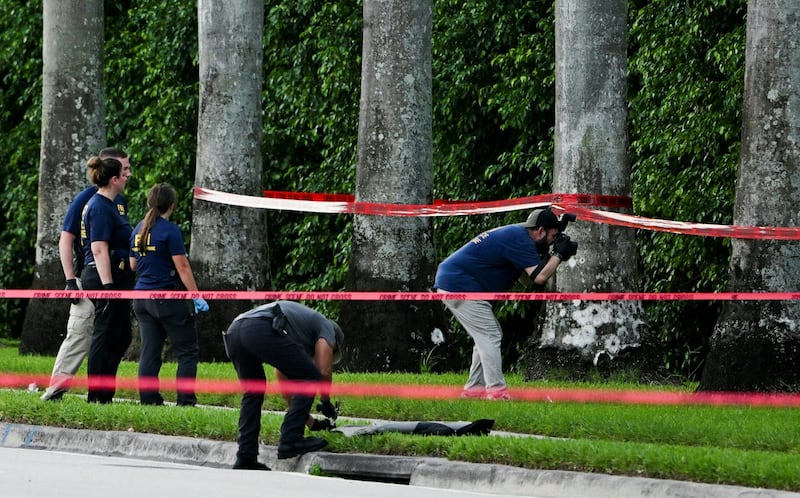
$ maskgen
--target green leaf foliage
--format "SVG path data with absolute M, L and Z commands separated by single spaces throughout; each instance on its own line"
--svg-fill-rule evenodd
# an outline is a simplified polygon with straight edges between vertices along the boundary
M 40 1 L 20 2 L 9 0 L 0 0 L 0 247 L 0 288 L 26 288 L 31 285 L 35 259 L 35 249 L 39 168 L 39 141 L 41 121 L 42 79 L 42 7 Z M 1 299 L 0 304 L 0 337 L 19 336 L 24 316 L 25 305 L 19 300 Z
M 361 4 L 301 0 L 294 2 L 268 2 L 265 6 L 264 124 L 263 143 L 265 189 L 302 192 L 353 193 L 355 179 L 361 53 Z M 297 290 L 339 290 L 343 288 L 348 264 L 351 217 L 345 216 L 269 211 L 268 218 L 271 269 L 274 288 Z M 337 302 L 324 302 L 321 311 L 336 314 Z
M 630 126 L 634 211 L 642 216 L 692 222 L 731 224 L 742 115 L 741 111 L 744 75 L 746 0 L 738 0 L 662 1 L 635 2 L 630 13 Z M 643 290 L 661 292 L 724 291 L 728 280 L 729 240 L 641 231 L 637 236 Z M 665 364 L 674 371 L 693 376 L 701 366 L 719 307 L 718 303 L 672 302 L 650 304 L 648 317 L 665 345 Z
M 109 145 L 124 148 L 131 156 L 132 176 L 126 191 L 132 225 L 145 217 L 147 191 L 157 183 L 166 182 L 175 187 L 179 200 L 171 220 L 180 225 L 188 247 L 194 182 L 198 104 L 199 99 L 197 13 L 196 2 L 191 0 L 142 0 L 133 2 L 106 2 L 105 88 L 107 103 L 106 127 Z
M 742 114 L 746 0 L 631 0 L 629 12 L 629 118 L 634 212 L 642 216 L 706 223 L 731 223 Z M 555 26 L 553 2 L 510 0 L 499 9 L 495 1 L 433 1 L 433 135 L 434 199 L 485 201 L 550 193 L 552 181 L 554 109 Z M 363 3 L 270 0 L 264 5 L 263 180 L 264 189 L 306 192 L 353 193 L 357 155 Z M 169 182 L 179 191 L 180 201 L 174 217 L 189 241 L 194 180 L 199 83 L 198 68 L 197 7 L 194 0 L 106 0 L 105 72 L 108 143 L 130 151 L 134 173 L 127 194 L 134 224 L 144 216 L 146 191 L 156 182 Z M 34 265 L 41 89 L 41 2 L 0 1 L 0 169 L 1 232 L 0 285 L 6 288 L 29 286 Z M 348 263 L 351 225 L 350 216 L 269 211 L 268 218 L 272 288 L 296 290 L 343 290 Z M 726 240 L 641 231 L 637 235 L 641 269 L 640 291 L 717 291 L 726 289 L 730 243 Z M 669 302 L 648 304 L 648 318 L 661 337 L 665 363 L 674 372 L 691 377 L 699 371 L 719 306 L 715 303 Z M 480 231 L 521 220 L 526 212 L 435 219 L 435 247 L 440 261 Z M 537 303 L 508 303 L 498 310 L 511 354 L 523 344 Z M 21 320 L 19 302 L 0 301 L 0 336 L 17 336 Z M 337 302 L 323 302 L 323 311 L 336 314 Z

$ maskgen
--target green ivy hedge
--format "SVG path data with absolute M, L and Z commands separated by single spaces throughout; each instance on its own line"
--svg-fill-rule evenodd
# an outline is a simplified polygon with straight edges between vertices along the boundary
M 740 135 L 745 36 L 746 0 L 631 0 L 629 15 L 629 112 L 635 212 L 643 216 L 712 223 L 730 223 Z M 554 7 L 551 1 L 509 0 L 500 8 L 491 0 L 438 0 L 433 3 L 434 161 L 436 198 L 490 201 L 550 192 L 552 176 L 554 105 Z M 265 6 L 263 127 L 264 189 L 352 193 L 355 177 L 361 54 L 362 4 L 310 0 L 268 1 Z M 133 221 L 143 216 L 146 190 L 155 182 L 170 181 L 182 197 L 173 219 L 190 235 L 198 99 L 197 16 L 195 0 L 106 1 L 106 85 L 108 142 L 131 152 L 134 175 L 127 192 Z M 0 188 L 0 285 L 6 289 L 30 286 L 34 257 L 41 93 L 41 1 L 0 0 L 0 167 L 3 173 Z M 351 220 L 346 216 L 269 212 L 271 285 L 278 289 L 342 289 L 346 275 Z M 643 291 L 718 291 L 726 288 L 729 241 L 641 231 L 637 234 Z M 648 303 L 649 320 L 664 342 L 664 363 L 676 374 L 697 375 L 718 308 L 715 303 Z M 435 244 L 440 259 L 484 228 L 521 220 L 522 213 L 437 219 Z M 20 303 L 4 300 L 0 302 L 0 337 L 18 337 L 24 310 Z M 499 311 L 510 338 L 526 335 L 524 316 L 534 308 L 511 302 Z M 708 317 L 702 322 L 686 320 L 698 314 Z

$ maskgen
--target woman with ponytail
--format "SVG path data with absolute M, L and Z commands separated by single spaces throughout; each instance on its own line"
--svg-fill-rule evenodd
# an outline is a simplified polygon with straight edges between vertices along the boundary
M 197 298 L 188 303 L 184 300 L 168 299 L 134 299 L 133 308 L 139 324 L 141 343 L 141 353 L 138 372 L 139 380 L 140 403 L 151 405 L 163 405 L 164 401 L 159 391 L 159 374 L 162 363 L 162 351 L 167 337 L 178 360 L 177 376 L 177 405 L 192 406 L 196 405 L 195 385 L 199 350 L 195 313 L 208 310 L 208 304 L 201 298 Z M 139 276 L 134 290 L 166 290 L 185 289 L 196 293 L 198 289 L 186 252 L 180 228 L 168 219 L 176 206 L 176 192 L 170 185 L 163 183 L 150 188 L 147 198 L 148 210 L 143 221 L 136 226 L 130 238 L 130 264 Z

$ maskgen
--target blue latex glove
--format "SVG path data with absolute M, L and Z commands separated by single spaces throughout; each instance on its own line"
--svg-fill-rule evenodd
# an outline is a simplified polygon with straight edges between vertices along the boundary
M 203 312 L 207 312 L 209 310 L 209 306 L 207 302 L 202 298 L 192 298 L 195 310 L 195 313 Z

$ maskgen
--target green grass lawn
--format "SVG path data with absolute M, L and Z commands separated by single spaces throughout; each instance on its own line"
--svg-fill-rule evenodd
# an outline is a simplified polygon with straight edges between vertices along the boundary
M 388 396 L 361 397 L 343 396 L 341 400 L 343 424 L 348 416 L 394 420 L 436 420 L 471 421 L 483 418 L 495 419 L 494 430 L 549 436 L 545 438 L 487 437 L 431 437 L 397 434 L 387 434 L 349 438 L 333 432 L 322 435 L 330 442 L 327 451 L 441 457 L 461 461 L 504 464 L 527 468 L 571 470 L 800 491 L 800 409 L 771 407 L 548 402 L 404 398 Z M 77 396 L 68 396 L 60 403 L 41 402 L 37 393 L 20 390 L 0 390 L 0 421 L 104 430 L 125 430 L 235 441 L 240 396 L 235 393 L 198 393 L 199 403 L 235 409 L 157 407 L 141 406 L 137 403 L 89 404 Z M 467 374 L 367 374 L 336 372 L 334 382 L 396 386 L 450 386 L 457 390 Z M 20 356 L 15 347 L 0 348 L 0 374 L 49 375 L 53 361 L 52 357 Z M 691 390 L 692 385 L 681 388 L 618 383 L 608 384 L 524 383 L 520 377 L 509 373 L 507 377 L 511 390 L 529 387 L 638 390 Z M 198 369 L 198 379 L 236 381 L 235 373 L 230 363 L 201 363 Z M 268 413 L 263 418 L 262 439 L 265 444 L 277 444 L 282 415 Z M 137 364 L 123 361 L 118 377 L 135 379 Z M 283 410 L 282 398 L 269 394 L 263 407 L 268 410 Z M 176 364 L 165 363 L 160 378 L 174 378 Z M 119 398 L 138 399 L 137 392 L 129 389 L 116 392 Z M 174 401 L 174 393 L 162 392 L 166 399 Z

